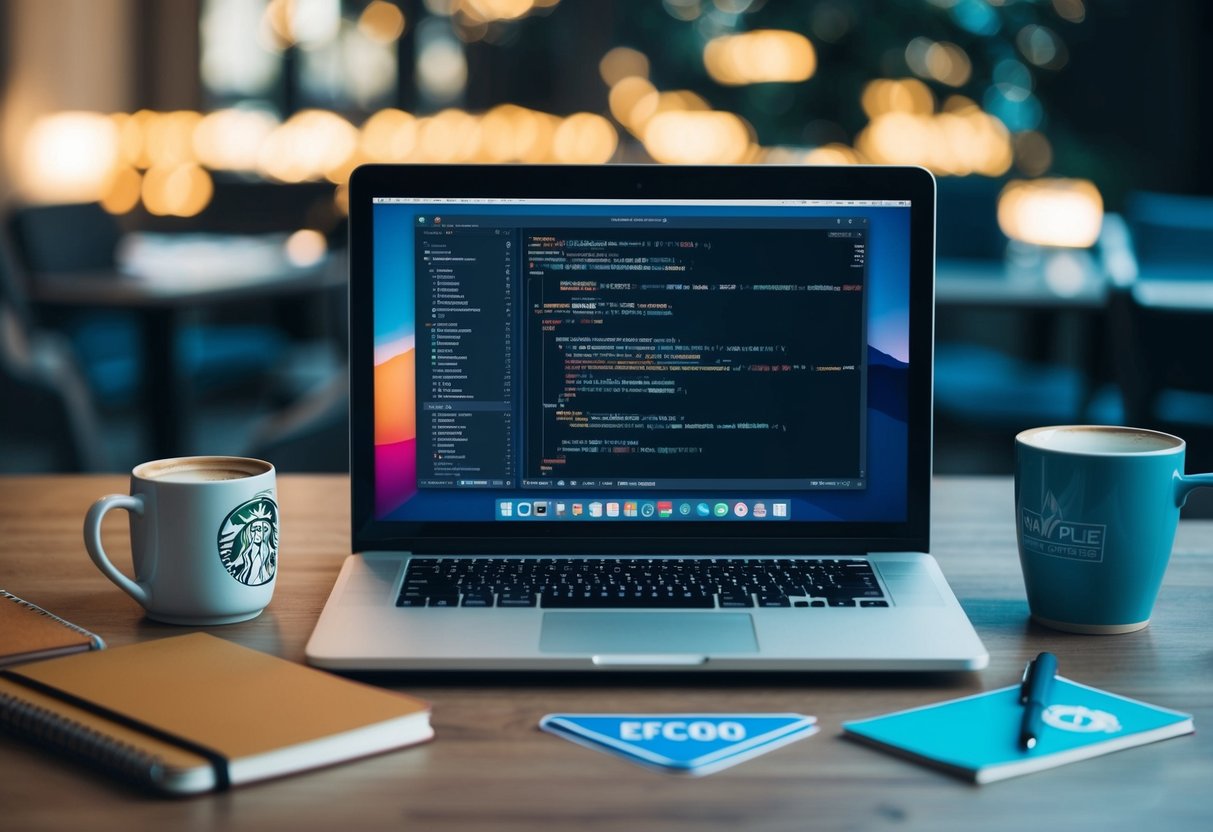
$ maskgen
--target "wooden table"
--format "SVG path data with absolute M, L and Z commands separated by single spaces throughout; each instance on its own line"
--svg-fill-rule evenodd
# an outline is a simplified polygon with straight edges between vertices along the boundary
M 1030 625 L 1015 549 L 1009 479 L 944 479 L 937 482 L 933 534 L 935 553 L 991 654 L 990 668 L 976 674 L 604 677 L 484 676 L 457 679 L 401 674 L 372 679 L 430 699 L 438 738 L 428 745 L 218 795 L 176 800 L 154 799 L 24 744 L 0 736 L 0 829 L 388 829 L 625 830 L 782 829 L 1062 830 L 1066 829 L 1189 830 L 1213 828 L 1213 522 L 1184 522 L 1151 625 L 1140 633 L 1107 637 L 1064 635 Z M 1014 683 L 1028 659 L 1044 648 L 1056 652 L 1065 676 L 1195 715 L 1198 733 L 979 788 L 839 738 L 840 722 Z M 81 544 L 81 519 L 94 497 L 127 488 L 121 476 L 0 478 L 0 586 L 100 633 L 114 646 L 181 633 L 184 629 L 152 623 L 90 564 Z M 819 717 L 822 733 L 706 778 L 688 779 L 652 772 L 537 731 L 539 717 L 553 711 L 659 712 L 696 711 L 804 712 Z M 348 483 L 343 477 L 282 476 L 279 487 L 283 516 L 280 577 L 274 601 L 260 619 L 211 631 L 257 649 L 301 661 L 305 643 L 348 548 Z M 125 551 L 126 523 L 115 517 L 105 527 L 107 550 Z

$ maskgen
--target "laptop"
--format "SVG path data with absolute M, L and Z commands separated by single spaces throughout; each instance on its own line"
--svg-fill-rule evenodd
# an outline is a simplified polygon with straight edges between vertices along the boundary
M 498 670 L 859 671 L 980 669 L 988 655 L 929 551 L 935 181 L 925 169 L 889 167 L 367 166 L 355 170 L 349 187 L 352 547 L 305 650 L 311 664 L 338 670 Z

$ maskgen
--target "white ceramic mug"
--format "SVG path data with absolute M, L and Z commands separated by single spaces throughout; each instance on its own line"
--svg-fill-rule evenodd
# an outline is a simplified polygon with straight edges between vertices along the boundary
M 130 495 L 113 494 L 102 497 L 89 509 L 84 522 L 84 542 L 91 559 L 109 579 L 144 607 L 149 618 L 173 624 L 210 625 L 233 623 L 254 618 L 269 604 L 276 580 L 279 536 L 279 518 L 274 467 L 269 462 L 241 457 L 203 456 L 159 460 L 144 463 L 132 469 Z M 129 511 L 134 580 L 113 566 L 101 544 L 102 517 L 113 507 Z

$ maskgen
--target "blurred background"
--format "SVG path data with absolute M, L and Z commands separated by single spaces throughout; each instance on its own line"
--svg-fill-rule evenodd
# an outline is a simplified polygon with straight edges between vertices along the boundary
M 1171 430 L 1189 439 L 1190 469 L 1213 468 L 1213 54 L 1213 4 L 1171 0 L 465 0 L 0 0 L 0 471 L 124 470 L 153 454 L 230 453 L 264 455 L 286 470 L 342 470 L 345 465 L 345 182 L 361 162 L 821 164 L 891 163 L 925 165 L 939 178 L 935 469 L 944 473 L 1010 473 L 1014 432 L 1027 426 L 1070 422 L 1125 423 Z

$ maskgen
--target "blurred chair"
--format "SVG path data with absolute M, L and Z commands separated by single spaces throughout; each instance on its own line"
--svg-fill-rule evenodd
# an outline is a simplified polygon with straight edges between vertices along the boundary
M 1117 374 L 1128 424 L 1171 432 L 1188 440 L 1189 470 L 1213 470 L 1213 199 L 1140 195 L 1130 199 L 1126 218 L 1107 217 L 1104 265 L 1109 275 L 1111 290 L 1108 312 Z M 1175 231 L 1167 232 L 1167 221 Z
M 348 415 L 349 401 L 348 374 L 343 370 L 334 374 L 330 379 L 283 410 L 263 420 L 254 431 L 247 455 L 272 462 L 280 472 L 316 472 L 339 473 L 348 472 L 349 420 Z
M 71 271 L 96 272 L 98 281 L 117 269 L 116 251 L 123 232 L 116 219 L 95 203 L 21 207 L 12 212 L 8 225 L 14 246 L 30 278 L 36 280 L 39 273 Z M 89 384 L 100 403 L 114 408 L 130 402 L 138 387 L 142 366 L 136 317 L 128 311 L 92 309 L 60 313 L 59 320 L 79 355 Z M 263 373 L 283 354 L 286 338 L 274 328 L 258 324 L 232 325 L 188 325 L 179 332 L 179 354 L 185 366 L 184 374 L 197 389 L 222 388 L 250 380 L 248 375 Z
M 0 236 L 0 401 L 5 402 L 0 411 L 0 470 L 6 473 L 57 471 L 105 471 L 108 461 L 90 393 L 68 342 L 57 335 L 35 329 L 13 259 Z

